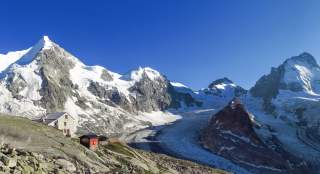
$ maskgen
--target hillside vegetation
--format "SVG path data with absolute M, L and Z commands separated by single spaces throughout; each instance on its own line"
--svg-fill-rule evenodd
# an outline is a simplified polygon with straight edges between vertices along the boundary
M 199 165 L 188 161 L 180 160 L 163 155 L 135 150 L 119 142 L 112 142 L 107 145 L 103 145 L 95 152 L 89 150 L 78 143 L 78 139 L 65 138 L 60 131 L 50 127 L 19 117 L 3 115 L 0 114 L 0 173 L 24 173 L 22 174 L 35 173 L 41 174 L 50 173 L 135 173 L 139 174 L 148 173 L 197 173 L 201 174 L 210 173 L 214 173 L 221 174 L 226 172 Z

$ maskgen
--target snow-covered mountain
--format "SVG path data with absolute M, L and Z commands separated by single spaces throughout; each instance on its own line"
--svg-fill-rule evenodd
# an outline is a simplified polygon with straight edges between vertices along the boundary
M 199 107 L 211 109 L 214 108 L 219 108 L 223 107 L 229 103 L 234 97 L 239 97 L 244 95 L 248 92 L 245 89 L 237 85 L 232 81 L 226 77 L 215 80 L 209 84 L 207 88 L 205 88 L 198 90 L 193 90 L 185 85 L 178 82 L 171 82 L 171 85 L 174 87 L 175 91 L 179 92 L 181 94 L 185 94 L 190 97 L 191 103 L 186 107 L 190 109 L 190 107 L 195 106 L 194 104 Z M 182 104 L 180 105 L 183 105 L 188 99 L 184 99 Z
M 235 110 L 227 106 L 214 116 L 202 136 L 206 146 L 213 151 L 249 169 L 260 173 L 265 170 L 268 173 L 275 169 L 280 169 L 278 172 L 283 174 L 287 170 L 294 169 L 294 163 L 299 168 L 299 164 L 296 159 L 301 162 L 301 166 L 305 165 L 308 169 L 303 173 L 315 173 L 320 167 L 319 159 L 320 155 L 320 83 L 320 68 L 313 56 L 308 53 L 304 53 L 290 58 L 276 68 L 272 68 L 270 73 L 261 77 L 251 89 L 246 94 L 239 97 L 246 111 L 241 108 Z M 294 159 L 294 162 L 279 164 L 268 164 L 268 160 L 263 163 L 263 159 L 267 159 L 273 157 L 279 159 L 283 158 L 290 161 L 288 158 Z M 254 145 L 254 141 L 250 140 L 252 134 L 256 135 L 261 142 L 262 146 Z M 242 130 L 251 130 L 249 135 Z M 271 150 L 275 151 L 271 153 L 262 153 Z M 251 123 L 247 123 L 250 116 Z M 240 152 L 241 147 L 246 150 Z M 263 147 L 268 149 L 260 151 Z M 247 120 L 242 122 L 240 118 Z M 267 167 L 271 167 L 269 172 Z M 252 161 L 253 158 L 258 160 Z M 262 167 L 265 169 L 258 170 Z M 277 173 L 277 170 L 272 171 Z M 263 155 L 260 157 L 256 156 Z
M 184 102 L 188 105 L 197 105 L 201 104 L 189 95 L 176 91 L 166 78 L 158 72 L 148 67 L 144 68 L 139 68 L 123 75 L 112 72 L 100 66 L 87 66 L 78 59 L 45 36 L 36 44 L 32 47 L 23 51 L 11 52 L 5 55 L 0 55 L 0 112 L 24 116 L 32 119 L 37 118 L 49 112 L 66 111 L 77 118 L 79 123 L 79 131 L 94 131 L 104 133 L 119 133 L 128 132 L 153 124 L 162 124 L 173 121 L 179 117 L 163 111 L 170 107 L 179 108 Z
M 264 137 L 270 137 L 274 135 L 281 141 L 286 149 L 300 157 L 315 162 L 320 156 L 320 98 L 320 68 L 313 56 L 308 53 L 303 53 L 299 55 L 289 58 L 282 64 L 276 68 L 272 68 L 270 74 L 264 76 L 259 79 L 254 87 L 250 89 L 250 95 L 247 99 L 246 104 L 248 109 L 254 115 L 256 120 L 262 124 L 263 128 L 259 130 Z M 319 168 L 319 162 L 316 162 L 318 166 Z
M 79 123 L 78 132 L 92 131 L 105 134 L 117 134 L 130 133 L 136 130 L 152 125 L 162 125 L 180 118 L 180 116 L 172 113 L 197 113 L 197 109 L 208 110 L 222 110 L 217 118 L 213 117 L 209 125 L 208 143 L 213 136 L 217 146 L 207 146 L 214 152 L 237 163 L 245 163 L 245 167 L 252 165 L 256 168 L 263 167 L 266 172 L 270 166 L 274 169 L 291 168 L 289 163 L 273 163 L 267 164 L 264 160 L 268 160 L 270 156 L 264 156 L 263 152 L 272 149 L 272 153 L 280 149 L 282 154 L 272 154 L 278 158 L 289 159 L 281 155 L 289 153 L 290 159 L 301 159 L 304 165 L 310 165 L 313 171 L 319 170 L 320 144 L 320 118 L 318 114 L 320 110 L 320 67 L 312 55 L 305 53 L 288 59 L 282 64 L 276 68 L 272 68 L 270 73 L 260 78 L 255 85 L 248 91 L 237 85 L 226 77 L 213 81 L 208 87 L 196 91 L 178 82 L 170 82 L 164 75 L 149 67 L 140 67 L 123 75 L 111 71 L 101 66 L 88 66 L 45 36 L 33 46 L 24 50 L 0 54 L 0 112 L 36 119 L 47 113 L 65 111 L 75 117 Z M 230 110 L 228 103 L 236 97 L 242 101 L 243 106 L 247 110 Z M 246 157 L 247 153 L 259 158 L 263 156 L 258 163 L 250 163 L 250 156 Z M 250 150 L 239 153 L 233 153 L 228 146 L 239 150 L 243 147 Z M 249 116 L 254 125 L 248 122 L 248 118 L 236 119 L 240 112 L 242 116 Z M 261 141 L 259 145 L 250 140 L 252 134 Z M 229 126 L 220 129 L 222 120 Z M 247 137 L 243 129 L 251 131 Z M 243 158 L 235 159 L 240 154 Z M 293 160 L 294 165 L 300 165 Z
M 200 90 L 196 92 L 197 94 L 198 95 L 193 97 L 200 99 L 198 100 L 204 100 L 207 106 L 207 107 L 211 108 L 215 108 L 215 109 L 224 107 L 226 105 L 235 97 L 239 97 L 244 95 L 248 92 L 245 89 L 239 86 L 229 79 L 225 77 L 216 80 L 209 84 L 209 86 Z

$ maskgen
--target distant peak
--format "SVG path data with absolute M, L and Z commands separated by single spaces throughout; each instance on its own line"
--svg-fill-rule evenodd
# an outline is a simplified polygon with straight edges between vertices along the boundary
M 142 78 L 145 74 L 149 79 L 154 80 L 160 77 L 161 77 L 161 75 L 158 71 L 153 69 L 149 67 L 139 67 L 138 69 L 130 71 L 129 73 L 125 74 L 122 78 L 126 80 L 131 80 L 138 81 Z
M 310 53 L 304 52 L 300 54 L 301 55 L 290 57 L 292 58 L 288 58 L 284 63 L 285 64 L 305 64 L 309 65 L 313 67 L 319 67 L 319 65 L 318 65 L 316 60 Z
M 50 49 L 53 45 L 53 43 L 48 36 L 43 36 L 34 47 L 38 49 L 45 49 L 43 50 L 47 49 Z
M 301 53 L 299 56 L 302 57 L 313 57 L 310 53 L 306 52 Z
M 179 82 L 170 82 L 171 85 L 175 87 L 182 88 L 190 88 L 185 85 Z
M 160 74 L 157 70 L 153 69 L 150 67 L 139 67 L 138 71 L 140 71 L 152 73 L 156 75 L 160 75 Z
M 223 78 L 221 78 L 214 81 L 209 85 L 209 88 L 212 88 L 217 85 L 222 84 L 233 84 L 233 80 L 232 82 L 229 78 L 225 77 Z
M 49 43 L 47 42 L 52 42 L 48 36 L 43 36 L 42 40 L 43 39 L 45 42 Z

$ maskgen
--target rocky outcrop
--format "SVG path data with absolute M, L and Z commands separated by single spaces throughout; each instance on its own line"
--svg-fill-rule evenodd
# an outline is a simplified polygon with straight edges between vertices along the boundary
M 85 164 L 80 161 L 63 157 L 56 157 L 44 154 L 21 149 L 16 149 L 9 144 L 0 145 L 0 173 L 17 173 L 26 174 L 41 173 L 45 174 L 50 173 L 62 173 L 66 174 L 81 173 L 131 173 L 135 174 L 148 173 L 158 173 L 164 169 L 168 169 L 168 174 L 172 173 L 173 174 L 179 173 L 188 174 L 226 174 L 227 172 L 220 170 L 202 166 L 191 162 L 176 159 L 163 155 L 156 154 L 140 151 L 135 151 L 124 145 L 118 144 L 111 144 L 99 149 L 98 152 L 101 157 L 106 159 L 102 156 L 107 155 L 114 156 L 115 159 L 108 159 L 112 161 L 105 162 L 105 171 L 95 171 Z M 93 156 L 97 156 L 91 152 Z M 98 156 L 95 160 L 99 160 Z M 143 163 L 148 162 L 148 165 Z
M 102 99 L 101 102 L 114 107 L 119 106 L 124 109 L 130 112 L 134 112 L 138 111 L 136 109 L 128 99 L 125 95 L 118 91 L 118 89 L 114 88 L 108 89 L 108 87 L 105 87 L 100 84 L 96 82 L 91 82 L 89 86 L 88 85 L 88 90 L 94 95 Z
M 0 172 L 9 173 L 22 173 L 26 174 L 37 173 L 75 173 L 77 170 L 76 166 L 71 162 L 65 159 L 61 158 L 56 158 L 58 159 L 48 157 L 41 154 L 28 151 L 20 149 L 16 149 L 8 144 L 4 144 L 3 146 L 0 146 Z
M 8 90 L 12 93 L 13 97 L 19 100 L 23 98 L 19 93 L 27 87 L 25 79 L 22 76 L 18 75 L 14 74 L 16 73 L 12 73 L 10 74 L 9 74 L 6 80 L 7 81 L 6 86 Z
M 281 87 L 281 79 L 283 78 L 284 72 L 284 67 L 282 66 L 277 67 L 279 68 L 272 68 L 270 73 L 271 74 L 262 76 L 256 83 L 255 86 L 250 89 L 250 93 L 255 97 L 259 97 L 263 99 L 264 110 L 268 113 L 273 113 L 275 109 L 275 107 L 271 102 L 272 98 L 274 98 L 278 95 L 280 87 Z
M 162 110 L 167 109 L 170 104 L 172 100 L 172 99 L 169 93 L 168 94 L 168 89 L 169 81 L 163 77 L 160 77 L 154 80 L 152 80 L 145 74 L 143 74 L 141 79 L 137 82 L 130 88 L 129 87 L 129 91 L 133 93 L 135 100 L 134 102 L 137 109 L 137 110 L 146 112 Z
M 254 122 L 251 116 L 244 107 L 238 100 L 233 100 L 230 104 L 213 116 L 208 126 L 203 132 L 201 139 L 204 147 L 217 154 L 229 159 L 255 173 L 297 173 L 307 171 L 307 168 L 301 160 L 291 155 L 283 149 L 281 144 L 276 137 L 272 137 L 267 143 L 260 138 L 255 131 L 255 129 L 259 129 L 259 125 Z
M 182 105 L 186 106 L 187 107 L 201 107 L 203 104 L 203 102 L 199 101 L 192 96 L 193 92 L 192 91 L 176 90 L 170 83 L 168 86 L 168 91 L 171 96 L 172 102 L 171 100 L 170 107 L 170 108 L 174 108 L 177 109 L 182 107 Z
M 106 81 L 112 81 L 113 79 L 113 78 L 108 71 L 104 69 L 102 72 L 101 76 L 101 80 L 102 79 Z
M 62 49 L 56 45 L 54 45 L 53 48 L 43 51 L 35 58 L 40 66 L 40 75 L 43 81 L 41 90 L 40 95 L 42 96 L 41 101 L 41 105 L 49 112 L 54 112 L 63 110 L 67 97 L 72 95 L 73 88 L 73 84 L 69 78 L 69 71 L 74 65 L 73 61 L 65 57 L 70 57 L 70 54 L 66 52 Z
M 194 106 L 201 106 L 201 102 L 195 100 L 190 94 L 186 93 L 182 93 L 175 90 L 173 88 L 168 82 L 168 80 L 160 78 L 156 81 L 151 80 L 147 77 L 143 77 L 139 82 L 137 82 L 129 89 L 133 94 L 128 97 L 123 94 L 115 88 L 108 89 L 108 86 L 103 86 L 96 82 L 91 82 L 88 89 L 92 94 L 100 98 L 106 104 L 113 106 L 119 106 L 127 111 L 135 113 L 139 111 L 146 112 L 164 110 L 170 108 L 177 108 L 181 107 L 181 102 L 185 103 L 187 107 Z

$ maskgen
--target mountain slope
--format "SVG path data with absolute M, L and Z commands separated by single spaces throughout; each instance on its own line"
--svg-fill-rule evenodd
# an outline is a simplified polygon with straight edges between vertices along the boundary
M 254 87 L 250 89 L 250 91 L 244 102 L 249 111 L 254 115 L 256 121 L 261 125 L 261 129 L 257 131 L 261 137 L 266 140 L 271 139 L 273 136 L 278 138 L 284 148 L 289 152 L 312 163 L 314 168 L 319 168 L 320 165 L 317 159 L 320 155 L 320 143 L 319 139 L 320 135 L 320 129 L 319 124 L 320 120 L 319 113 L 320 109 L 319 100 L 320 102 L 319 93 L 320 68 L 314 57 L 306 52 L 288 59 L 282 64 L 276 68 L 272 68 L 270 74 L 264 76 L 259 79 Z
M 304 173 L 315 173 L 320 169 L 320 164 L 318 159 L 320 155 L 320 119 L 319 115 L 320 107 L 320 95 L 319 91 L 320 83 L 320 68 L 315 59 L 310 53 L 304 53 L 287 59 L 277 68 L 272 68 L 270 73 L 261 77 L 249 91 L 239 96 L 244 106 L 237 109 L 227 106 L 215 115 L 212 118 L 208 126 L 202 135 L 202 139 L 204 146 L 215 153 L 223 156 L 242 166 L 251 170 L 255 173 L 269 172 L 278 173 L 291 173 L 301 167 L 305 169 Z M 228 82 L 231 80 L 226 79 L 217 81 L 224 81 Z
M 284 93 L 288 95 L 292 94 L 295 96 L 316 98 L 319 94 L 319 90 L 320 86 L 319 82 L 320 78 L 320 68 L 313 56 L 307 53 L 303 53 L 298 56 L 293 57 L 287 60 L 277 68 L 272 68 L 269 75 L 265 75 L 258 80 L 254 87 L 250 88 L 250 93 L 255 97 L 262 98 L 264 102 L 265 108 L 266 111 L 273 112 L 274 108 L 269 105 L 272 105 L 271 100 Z
M 206 167 L 190 162 L 173 158 L 163 155 L 135 150 L 125 145 L 118 142 L 111 142 L 107 145 L 101 145 L 99 149 L 95 152 L 92 151 L 79 144 L 77 139 L 73 140 L 64 136 L 59 130 L 22 118 L 4 115 L 0 114 L 0 172 L 9 173 L 81 173 L 89 172 L 92 173 L 134 173 L 140 174 L 145 173 L 170 173 L 174 174 L 181 173 L 194 173 L 221 174 L 226 172 Z
M 280 142 L 275 137 L 266 144 L 257 134 L 255 130 L 259 128 L 253 120 L 252 116 L 248 113 L 242 104 L 237 100 L 233 100 L 231 103 L 214 115 L 206 129 L 204 129 L 201 139 L 204 146 L 213 152 L 226 158 L 229 159 L 255 173 L 295 173 L 308 172 L 307 167 L 302 160 L 291 155 L 283 149 Z
M 7 57 L 11 62 L 2 66 L 0 85 L 0 111 L 30 118 L 35 118 L 51 112 L 65 111 L 76 117 L 79 122 L 79 131 L 92 131 L 109 134 L 124 133 L 139 129 L 152 124 L 161 124 L 175 120 L 179 117 L 167 113 L 157 114 L 159 118 L 150 118 L 148 113 L 155 112 L 160 112 L 172 106 L 179 107 L 181 102 L 184 103 L 188 98 L 183 97 L 174 89 L 166 78 L 158 72 L 150 68 L 141 68 L 132 71 L 124 75 L 117 74 L 99 66 L 87 66 L 75 57 L 45 36 L 37 44 L 20 54 L 20 51 L 12 57 Z M 187 102 L 190 103 L 196 103 L 195 99 Z

